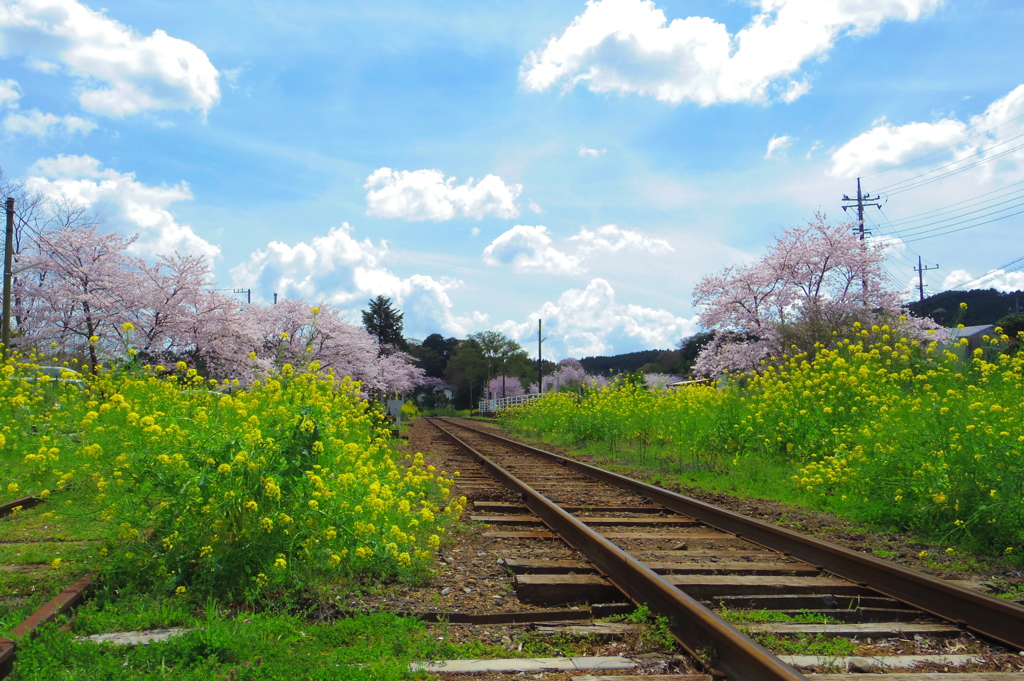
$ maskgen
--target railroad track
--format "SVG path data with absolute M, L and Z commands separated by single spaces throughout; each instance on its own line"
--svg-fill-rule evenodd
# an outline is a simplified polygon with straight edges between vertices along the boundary
M 474 463 L 462 467 L 457 490 L 473 502 L 472 520 L 489 524 L 488 537 L 513 541 L 558 537 L 582 554 L 586 560 L 507 559 L 504 566 L 512 572 L 516 595 L 523 602 L 548 605 L 572 602 L 604 603 L 627 600 L 668 618 L 674 639 L 711 675 L 731 679 L 795 680 L 808 678 L 798 669 L 864 672 L 913 668 L 927 670 L 887 677 L 893 680 L 1024 681 L 1024 607 L 741 515 L 510 440 L 492 432 L 447 419 L 430 419 L 430 423 Z M 849 640 L 853 655 L 777 655 L 770 649 L 798 637 L 824 637 L 825 641 Z M 965 665 L 978 673 L 958 673 Z

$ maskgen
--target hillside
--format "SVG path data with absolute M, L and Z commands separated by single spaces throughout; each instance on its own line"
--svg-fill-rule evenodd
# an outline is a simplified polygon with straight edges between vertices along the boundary
M 921 302 L 913 303 L 907 306 L 918 316 L 929 316 L 945 326 L 954 326 L 958 321 L 959 308 L 961 303 L 966 303 L 968 307 L 963 317 L 959 322 L 967 326 L 987 324 L 993 324 L 1006 315 L 1024 310 L 1024 291 L 1004 293 L 991 289 L 963 291 L 945 291 L 929 297 Z
M 581 364 L 588 373 L 596 375 L 606 375 L 610 373 L 629 373 L 637 371 L 646 364 L 658 362 L 659 356 L 668 350 L 645 350 L 613 356 L 606 356 L 586 357 L 580 360 Z

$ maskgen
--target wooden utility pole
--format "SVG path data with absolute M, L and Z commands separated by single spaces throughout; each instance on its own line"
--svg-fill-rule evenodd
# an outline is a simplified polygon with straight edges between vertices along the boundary
M 543 340 L 541 336 L 542 332 L 542 320 L 538 319 L 538 394 L 543 394 L 543 388 L 542 355 L 542 344 Z
M 918 265 L 915 270 L 919 276 L 919 290 L 920 302 L 923 302 L 924 296 L 923 271 L 939 269 L 939 264 L 932 267 L 922 267 L 922 261 L 921 256 L 918 256 Z M 923 315 L 923 310 L 918 313 Z
M 14 216 L 15 198 L 6 198 L 6 219 L 3 288 L 2 319 L 2 333 L 0 337 L 3 347 L 3 358 L 6 359 L 10 354 L 10 344 L 11 332 L 10 328 L 11 318 L 11 308 L 13 269 L 14 232 Z
M 843 194 L 843 201 L 850 203 L 842 206 L 844 212 L 856 206 L 857 210 L 857 226 L 854 230 L 859 234 L 859 239 L 863 241 L 866 233 L 864 221 L 864 207 L 872 205 L 880 209 L 882 204 L 876 203 L 865 203 L 871 201 L 877 201 L 880 197 L 877 195 L 873 197 L 862 193 L 861 184 L 861 178 L 857 177 L 857 195 L 855 200 Z
M 854 231 L 858 234 L 859 240 L 863 242 L 865 238 L 866 232 L 864 220 L 864 207 L 867 205 L 873 205 L 880 209 L 882 205 L 878 203 L 870 204 L 865 201 L 877 201 L 880 197 L 877 195 L 873 197 L 862 193 L 861 184 L 861 178 L 857 177 L 857 191 L 856 202 L 844 194 L 842 199 L 848 204 L 842 206 L 844 212 L 856 205 L 857 211 L 857 226 Z M 868 299 L 868 287 L 866 279 L 862 279 L 863 305 L 867 307 Z

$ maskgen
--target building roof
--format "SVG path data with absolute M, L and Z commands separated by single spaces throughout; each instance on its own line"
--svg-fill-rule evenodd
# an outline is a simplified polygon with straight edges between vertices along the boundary
M 989 333 L 990 334 L 994 333 L 995 327 L 991 324 L 981 325 L 969 326 L 962 328 L 954 328 L 950 329 L 953 338 L 967 338 L 981 334 Z

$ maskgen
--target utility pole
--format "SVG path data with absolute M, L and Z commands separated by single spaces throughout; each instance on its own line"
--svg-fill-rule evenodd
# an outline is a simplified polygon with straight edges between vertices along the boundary
M 11 318 L 11 305 L 13 270 L 14 228 L 15 199 L 9 197 L 6 201 L 6 219 L 3 287 L 2 320 L 2 336 L 0 340 L 3 346 L 3 358 L 6 359 L 10 354 L 10 344 L 11 332 L 10 328 Z
M 542 330 L 542 320 L 538 319 L 538 394 L 543 394 L 543 383 L 542 360 L 542 344 L 543 340 L 541 336 Z
M 852 199 L 844 194 L 843 201 L 850 203 L 842 206 L 844 212 L 856 205 L 857 211 L 857 219 L 858 225 L 855 229 L 859 236 L 859 239 L 863 241 L 866 233 L 864 221 L 864 207 L 872 205 L 880 209 L 882 204 L 876 203 L 865 203 L 871 201 L 876 201 L 880 198 L 878 195 L 872 196 L 863 194 L 861 187 L 861 178 L 857 177 L 857 194 L 856 199 Z
M 866 234 L 864 218 L 864 209 L 865 205 L 873 205 L 880 209 L 882 205 L 878 203 L 870 204 L 865 201 L 877 201 L 880 197 L 877 195 L 873 197 L 863 194 L 861 187 L 861 178 L 857 177 L 857 191 L 856 202 L 844 194 L 843 199 L 847 204 L 842 206 L 844 212 L 856 205 L 857 211 L 857 226 L 854 231 L 858 233 L 859 240 L 863 242 Z M 862 279 L 863 305 L 866 307 L 868 303 L 868 287 L 866 279 Z
M 919 276 L 919 290 L 920 302 L 923 302 L 924 296 L 923 271 L 934 270 L 939 268 L 938 264 L 932 267 L 922 267 L 922 261 L 921 256 L 918 256 L 918 265 L 915 270 Z

